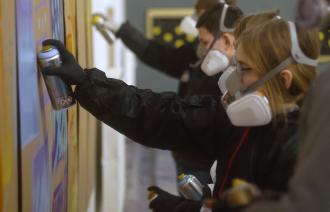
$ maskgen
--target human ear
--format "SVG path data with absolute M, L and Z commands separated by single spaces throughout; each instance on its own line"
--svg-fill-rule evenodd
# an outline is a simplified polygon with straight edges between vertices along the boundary
M 287 90 L 288 89 L 289 89 L 292 84 L 293 76 L 292 72 L 290 70 L 286 69 L 284 71 L 283 69 L 280 73 L 280 76 Z
M 233 35 L 229 33 L 224 33 L 222 37 L 224 48 L 224 50 L 229 57 L 230 55 L 230 57 L 234 55 L 235 49 L 235 39 Z

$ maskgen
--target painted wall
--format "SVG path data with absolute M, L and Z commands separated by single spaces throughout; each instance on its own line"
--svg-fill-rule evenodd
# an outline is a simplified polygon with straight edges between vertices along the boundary
M 54 211 L 87 211 L 87 208 L 95 210 L 95 204 L 89 204 L 92 200 L 92 193 L 95 188 L 96 162 L 96 122 L 87 112 L 75 105 L 69 109 L 58 111 L 53 111 L 43 78 L 38 70 L 36 55 L 41 48 L 42 41 L 49 38 L 54 38 L 65 42 L 68 48 L 74 54 L 80 55 L 79 60 L 84 66 L 91 64 L 90 37 L 91 26 L 87 21 L 86 16 L 90 10 L 90 1 L 80 1 L 78 6 L 75 0 L 22 0 L 10 1 L 0 0 L 0 112 L 1 116 L 0 123 L 1 133 L 0 152 L 0 211 L 31 211 L 35 212 Z M 82 44 L 78 49 L 78 42 Z
M 15 22 L 15 17 L 13 17 L 15 10 L 15 2 L 11 1 L 0 0 L 0 118 L 0 194 L 0 211 L 18 211 L 18 206 L 17 201 L 18 197 L 17 182 L 18 178 L 17 155 L 17 139 L 16 102 L 16 62 L 15 27 L 7 27 L 10 26 L 14 26 Z

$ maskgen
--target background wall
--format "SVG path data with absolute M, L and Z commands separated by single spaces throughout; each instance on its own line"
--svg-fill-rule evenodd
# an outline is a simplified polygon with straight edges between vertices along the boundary
M 98 186 L 100 187 L 100 191 L 98 200 L 101 211 L 118 212 L 123 210 L 125 199 L 124 199 L 127 193 L 126 186 L 126 170 L 125 166 L 126 160 L 126 148 L 125 137 L 108 126 L 102 123 L 102 139 L 101 146 L 99 150 L 100 159 L 98 172 L 99 170 Z M 129 84 L 135 84 L 135 61 L 133 55 L 125 48 L 121 42 L 117 41 L 110 45 L 105 40 L 94 28 L 93 31 L 93 52 L 94 66 L 104 71 L 108 77 L 117 78 L 122 80 Z M 92 13 L 101 13 L 109 19 L 111 19 L 117 22 L 121 22 L 125 20 L 126 10 L 125 12 L 126 1 L 110 0 L 92 0 Z
M 146 26 L 146 10 L 150 8 L 181 7 L 192 7 L 195 1 L 193 0 L 179 0 L 181 1 L 173 0 L 165 0 L 167 1 L 159 0 L 150 1 L 148 0 L 127 0 L 126 8 L 127 12 L 127 18 L 133 26 L 137 27 L 141 32 L 145 32 Z M 144 65 L 140 62 L 138 62 L 137 70 L 136 74 L 137 78 L 136 82 L 138 87 L 145 88 L 150 88 L 156 91 L 172 90 L 176 92 L 177 86 L 177 81 L 172 78 L 166 76 Z

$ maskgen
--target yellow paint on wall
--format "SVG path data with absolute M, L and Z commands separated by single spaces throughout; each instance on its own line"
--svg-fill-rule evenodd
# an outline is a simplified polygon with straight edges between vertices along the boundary
M 11 105 L 7 98 L 10 96 L 8 82 L 4 67 L 4 55 L 3 51 L 4 47 L 3 30 L 3 18 L 2 14 L 3 4 L 2 0 L 0 0 L 0 112 L 1 116 L 0 123 L 0 133 L 1 137 L 0 148 L 0 211 L 4 210 L 4 197 L 7 193 L 5 190 L 8 185 L 9 185 L 12 174 L 13 169 L 12 165 L 12 157 L 13 152 L 12 145 L 13 139 L 11 134 L 12 130 L 11 131 L 12 121 L 10 117 Z
M 0 113 L 2 115 L 0 116 L 5 115 L 4 110 L 5 99 L 4 92 L 5 88 L 4 87 L 5 79 L 3 65 L 3 52 L 2 54 L 3 47 L 2 28 L 3 27 L 2 24 L 2 0 L 0 0 Z M 0 142 L 0 166 L 1 164 L 3 159 L 2 148 L 2 142 Z M 2 127 L 4 127 L 4 121 L 1 117 L 0 122 L 0 131 L 2 134 Z M 0 178 L 1 179 L 2 179 L 2 175 L 1 173 Z M 1 191 L 0 189 L 0 195 L 1 193 L 2 189 Z M 1 167 L 2 167 L 1 165 L 0 169 L 1 171 Z M 0 182 L 1 184 L 2 182 L 2 180 Z
M 68 207 L 67 212 L 78 212 L 78 122 L 78 118 L 77 107 L 76 105 L 68 109 Z M 76 42 L 77 42 L 76 35 L 77 35 L 76 30 L 76 0 L 64 0 L 65 32 L 66 32 L 65 39 L 66 46 L 71 53 L 76 56 L 77 49 Z
M 10 107 L 10 102 L 6 99 L 10 94 L 8 90 L 8 80 L 6 80 L 6 76 L 3 64 L 4 59 L 3 48 L 4 50 L 3 44 L 4 40 L 3 39 L 3 33 L 2 26 L 3 28 L 2 17 L 2 9 L 0 9 L 0 83 L 0 99 L 1 97 L 0 104 L 1 102 L 0 109 L 1 118 L 0 121 L 0 129 L 2 130 L 1 135 L 2 142 L 1 143 L 1 152 L 2 182 L 4 186 L 9 183 L 12 173 L 12 145 L 13 139 L 11 134 L 12 130 L 11 131 L 12 121 L 10 117 L 10 112 L 12 107 Z
M 3 210 L 3 194 L 2 196 L 3 192 L 2 179 L 2 166 L 0 162 L 0 212 L 4 211 Z

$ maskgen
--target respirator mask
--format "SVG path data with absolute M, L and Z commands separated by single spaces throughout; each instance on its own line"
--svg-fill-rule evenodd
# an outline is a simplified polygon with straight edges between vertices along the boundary
M 272 119 L 272 113 L 268 99 L 261 93 L 257 91 L 258 87 L 264 84 L 289 66 L 289 65 L 294 63 L 303 64 L 315 67 L 317 66 L 318 61 L 307 57 L 300 48 L 295 24 L 288 21 L 291 43 L 291 55 L 286 59 L 253 84 L 248 86 L 243 86 L 241 79 L 242 72 L 239 63 L 236 62 L 225 71 L 220 78 L 218 83 L 223 95 L 221 99 L 222 103 L 231 122 L 234 126 L 245 127 L 261 126 L 270 123 Z
M 209 76 L 213 76 L 223 71 L 229 66 L 230 62 L 229 58 L 222 52 L 220 50 L 216 49 L 213 48 L 215 43 L 222 33 L 228 32 L 232 32 L 235 30 L 232 28 L 227 28 L 224 23 L 229 6 L 225 3 L 223 9 L 222 14 L 220 20 L 220 24 L 219 29 L 220 27 L 220 31 L 216 36 L 215 34 L 214 39 L 211 44 L 208 50 L 200 63 L 201 63 L 201 68 L 205 74 Z

